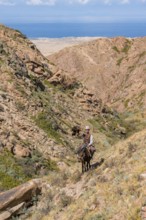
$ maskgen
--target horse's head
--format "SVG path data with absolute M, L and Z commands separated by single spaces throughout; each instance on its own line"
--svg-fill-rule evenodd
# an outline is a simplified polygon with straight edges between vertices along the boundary
M 77 156 L 78 162 L 82 162 L 84 159 L 85 153 L 83 151 L 79 151 L 81 152 L 78 152 Z

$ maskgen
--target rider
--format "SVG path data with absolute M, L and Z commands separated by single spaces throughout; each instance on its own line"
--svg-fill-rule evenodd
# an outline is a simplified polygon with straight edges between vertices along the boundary
M 91 127 L 87 126 L 85 128 L 85 134 L 83 136 L 83 145 L 81 149 L 82 150 L 86 148 L 88 149 L 90 156 L 92 156 L 91 153 L 91 147 L 93 144 L 93 136 L 94 135 L 90 134 L 90 128 Z

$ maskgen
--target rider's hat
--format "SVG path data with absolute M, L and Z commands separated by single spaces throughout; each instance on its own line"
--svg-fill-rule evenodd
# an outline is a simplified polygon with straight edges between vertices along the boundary
M 85 127 L 86 130 L 90 130 L 90 127 L 88 126 Z

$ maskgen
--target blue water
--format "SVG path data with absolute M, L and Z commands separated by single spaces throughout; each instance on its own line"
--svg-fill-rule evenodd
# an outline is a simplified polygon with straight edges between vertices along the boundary
M 146 36 L 146 23 L 90 23 L 86 24 L 86 23 L 82 24 L 64 23 L 52 23 L 54 24 L 46 23 L 38 24 L 34 23 L 36 24 L 5 24 L 8 26 L 12 28 L 20 30 L 24 34 L 28 37 L 31 38 L 52 38 L 73 37 L 83 37 L 87 36 L 92 37 L 114 37 L 118 36 L 133 37 L 139 37 Z

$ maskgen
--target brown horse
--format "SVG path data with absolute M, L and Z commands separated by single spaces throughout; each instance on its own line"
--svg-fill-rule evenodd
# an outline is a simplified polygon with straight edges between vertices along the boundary
M 89 170 L 91 167 L 90 160 L 91 162 L 92 157 L 89 153 L 88 149 L 86 148 L 78 152 L 78 159 L 80 163 L 81 161 L 82 165 L 82 173 L 83 173 Z

